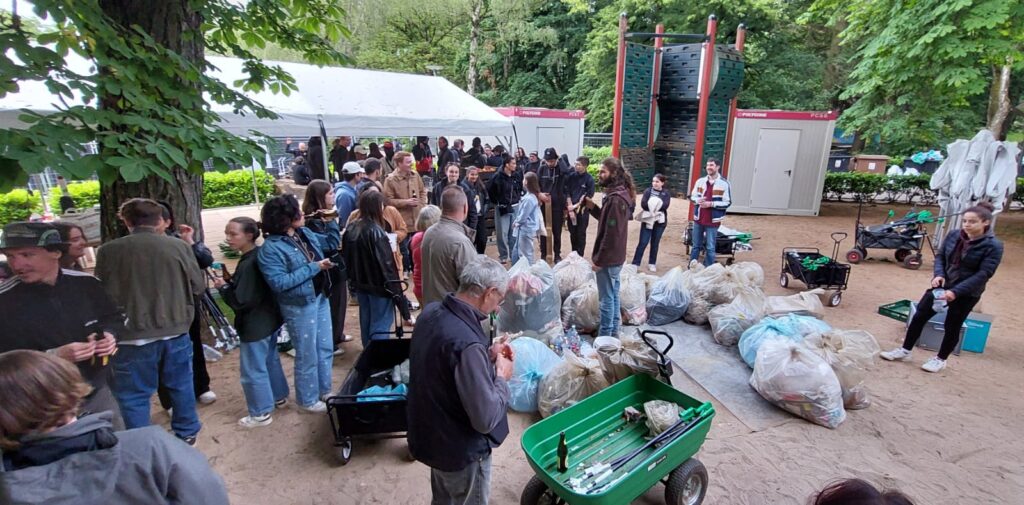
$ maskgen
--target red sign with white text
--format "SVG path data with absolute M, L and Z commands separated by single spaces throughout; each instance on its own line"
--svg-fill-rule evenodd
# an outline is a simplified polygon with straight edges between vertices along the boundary
M 828 121 L 837 120 L 838 114 L 834 111 L 794 111 L 772 110 L 737 110 L 735 118 L 756 119 L 795 120 L 824 121 Z
M 522 107 L 497 107 L 493 109 L 507 117 L 525 117 L 546 118 L 569 119 L 581 119 L 585 118 L 585 111 L 581 110 L 558 110 L 542 108 Z

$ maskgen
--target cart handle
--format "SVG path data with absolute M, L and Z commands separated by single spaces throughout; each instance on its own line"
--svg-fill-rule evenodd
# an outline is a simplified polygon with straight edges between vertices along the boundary
M 834 241 L 839 242 L 840 242 L 848 237 L 848 233 L 844 232 L 832 232 L 831 237 Z
M 794 252 L 811 252 L 820 254 L 820 249 L 812 247 L 786 247 L 783 249 L 783 253 Z
M 658 365 L 659 373 L 667 383 L 672 384 L 670 383 L 672 372 L 671 365 L 671 361 L 667 358 L 667 354 L 674 345 L 674 340 L 671 335 L 663 331 L 657 330 L 644 330 L 642 331 L 638 329 L 637 332 L 642 341 L 658 356 Z M 652 340 L 648 338 L 648 334 L 664 336 L 668 340 L 668 344 L 664 350 L 659 350 L 654 344 Z

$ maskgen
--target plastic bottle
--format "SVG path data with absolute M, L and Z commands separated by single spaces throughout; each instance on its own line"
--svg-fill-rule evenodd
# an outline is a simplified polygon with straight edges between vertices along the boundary
M 577 330 L 576 326 L 572 325 L 569 331 L 566 332 L 565 337 L 565 347 L 578 356 L 580 353 L 580 337 Z
M 947 309 L 947 304 L 944 298 L 945 290 L 942 288 L 935 288 L 932 292 L 934 299 L 932 309 L 937 313 L 945 312 Z

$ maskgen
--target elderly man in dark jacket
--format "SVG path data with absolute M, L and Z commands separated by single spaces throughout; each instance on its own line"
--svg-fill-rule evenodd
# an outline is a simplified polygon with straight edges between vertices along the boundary
M 503 298 L 508 284 L 508 274 L 496 260 L 480 255 L 473 259 L 462 272 L 458 292 L 447 295 L 443 301 L 428 305 L 415 326 L 410 353 L 410 385 L 408 399 L 408 441 L 412 455 L 431 468 L 432 504 L 484 505 L 488 502 L 490 478 L 491 450 L 501 444 L 509 432 L 506 412 L 510 395 L 507 382 L 512 374 L 514 357 L 508 344 L 491 344 L 481 325 L 487 314 L 497 309 Z

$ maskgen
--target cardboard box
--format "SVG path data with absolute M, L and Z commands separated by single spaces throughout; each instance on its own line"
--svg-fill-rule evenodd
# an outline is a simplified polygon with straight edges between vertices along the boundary
M 889 157 L 884 155 L 858 155 L 853 158 L 852 170 L 858 172 L 885 174 L 887 170 L 888 166 Z

